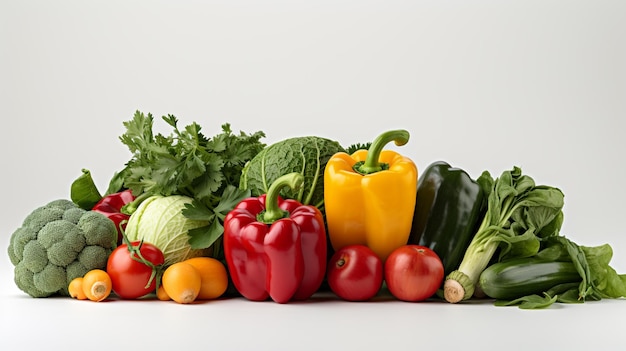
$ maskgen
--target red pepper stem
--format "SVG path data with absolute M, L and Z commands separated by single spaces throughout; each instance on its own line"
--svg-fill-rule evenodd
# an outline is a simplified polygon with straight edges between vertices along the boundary
M 303 175 L 297 172 L 293 172 L 282 176 L 276 179 L 271 185 L 267 192 L 265 202 L 265 209 L 262 220 L 265 223 L 272 223 L 277 220 L 285 217 L 285 214 L 283 210 L 279 208 L 278 198 L 281 190 L 287 186 L 294 190 L 296 190 L 302 186 L 304 179 Z
M 357 171 L 362 174 L 368 174 L 378 172 L 383 169 L 379 161 L 380 154 L 385 146 L 393 140 L 397 146 L 405 145 L 409 139 L 409 132 L 405 130 L 390 130 L 379 135 L 372 143 L 368 151 L 365 162 L 359 166 Z

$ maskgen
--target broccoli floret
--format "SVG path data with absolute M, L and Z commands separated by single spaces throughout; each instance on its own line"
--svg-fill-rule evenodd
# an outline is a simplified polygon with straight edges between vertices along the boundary
M 105 269 L 108 257 L 117 244 L 117 230 L 113 222 L 102 214 L 82 209 L 69 200 L 58 199 L 32 211 L 24 220 L 21 227 L 14 231 L 10 239 L 8 250 L 9 259 L 15 267 L 14 272 L 14 280 L 19 289 L 34 297 L 47 297 L 55 295 L 69 296 L 68 283 L 75 278 L 82 276 L 92 269 Z

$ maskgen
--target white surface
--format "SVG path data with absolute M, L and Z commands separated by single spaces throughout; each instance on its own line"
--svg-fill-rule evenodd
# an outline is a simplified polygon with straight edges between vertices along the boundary
M 494 307 L 488 303 L 452 305 L 441 303 L 412 304 L 393 301 L 357 304 L 318 299 L 302 304 L 253 303 L 238 299 L 188 306 L 160 302 L 118 301 L 97 304 L 66 299 L 33 299 L 18 291 L 12 280 L 12 268 L 6 253 L 8 238 L 32 209 L 50 200 L 69 196 L 69 186 L 84 167 L 91 170 L 99 186 L 105 188 L 111 175 L 131 157 L 117 138 L 136 109 L 156 115 L 175 114 L 183 124 L 199 121 L 207 135 L 215 134 L 223 122 L 230 122 L 234 130 L 266 131 L 268 144 L 294 135 L 320 135 L 348 144 L 369 141 L 386 129 L 405 128 L 411 132 L 411 141 L 401 149 L 423 169 L 432 161 L 443 159 L 478 176 L 485 168 L 494 174 L 518 165 L 538 182 L 560 187 L 566 195 L 564 234 L 583 245 L 610 243 L 614 250 L 613 267 L 626 274 L 626 240 L 623 225 L 626 198 L 623 130 L 626 108 L 626 3 L 619 1 L 181 1 L 4 1 L 0 2 L 0 102 L 3 197 L 0 212 L 0 344 L 6 351 L 35 345 L 53 349 L 72 347 L 77 339 L 99 340 L 98 349 L 162 346 L 225 349 L 430 349 L 467 344 L 486 349 L 527 349 L 617 349 L 623 328 L 626 300 L 558 306 L 540 312 Z

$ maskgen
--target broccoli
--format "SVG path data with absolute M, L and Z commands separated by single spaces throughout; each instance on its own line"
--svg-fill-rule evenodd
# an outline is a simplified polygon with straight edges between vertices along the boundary
M 92 269 L 105 269 L 109 255 L 117 245 L 117 231 L 113 222 L 105 216 L 99 213 L 82 209 L 70 200 L 60 199 L 51 202 L 32 211 L 24 220 L 22 225 L 11 236 L 8 248 L 9 257 L 14 267 L 14 279 L 18 288 L 33 297 L 47 297 L 55 295 L 69 296 L 68 285 L 75 277 L 81 277 Z

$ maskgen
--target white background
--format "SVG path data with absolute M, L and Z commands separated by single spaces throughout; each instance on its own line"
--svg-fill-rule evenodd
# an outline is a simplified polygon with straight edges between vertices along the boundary
M 2 153 L 0 219 L 0 343 L 5 350 L 38 346 L 56 349 L 71 347 L 76 340 L 93 340 L 97 349 L 153 346 L 208 349 L 430 349 L 468 345 L 484 348 L 506 348 L 615 349 L 623 329 L 626 301 L 610 300 L 531 311 L 491 306 L 490 302 L 460 304 L 430 303 L 414 304 L 391 301 L 349 303 L 319 298 L 303 304 L 253 303 L 239 299 L 187 306 L 154 301 L 113 301 L 99 304 L 66 299 L 31 299 L 15 287 L 6 249 L 11 234 L 31 210 L 53 199 L 69 197 L 69 186 L 84 168 L 90 169 L 99 187 L 105 189 L 114 171 L 120 170 L 131 155 L 118 139 L 136 109 L 156 116 L 157 131 L 169 131 L 159 117 L 174 113 L 184 125 L 197 120 L 208 137 L 218 132 L 222 123 L 230 122 L 234 131 L 265 131 L 267 144 L 300 134 L 324 136 L 347 144 L 369 141 L 385 130 L 403 128 L 411 132 L 410 143 L 398 150 L 411 157 L 422 171 L 431 161 L 444 160 L 467 170 L 475 178 L 485 169 L 495 175 L 516 165 L 538 182 L 562 188 L 566 198 L 563 234 L 583 245 L 611 244 L 614 250 L 613 267 L 626 274 L 625 198 L 624 129 L 626 106 L 626 1 L 395 1 L 0 1 L 0 149 Z

